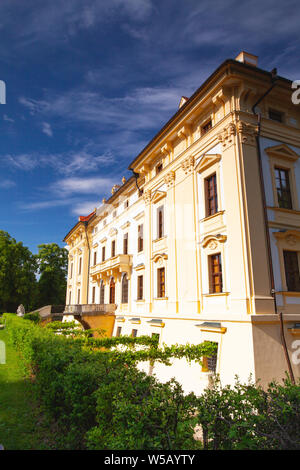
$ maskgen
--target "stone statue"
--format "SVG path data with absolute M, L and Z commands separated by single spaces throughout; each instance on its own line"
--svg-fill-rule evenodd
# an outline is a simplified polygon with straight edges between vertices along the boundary
M 22 317 L 25 315 L 25 309 L 23 305 L 21 303 L 17 309 L 17 316 Z

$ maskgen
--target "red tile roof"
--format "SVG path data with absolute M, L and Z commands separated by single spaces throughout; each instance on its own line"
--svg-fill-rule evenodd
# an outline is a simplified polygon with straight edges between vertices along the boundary
M 79 216 L 79 221 L 83 222 L 88 221 L 89 221 L 91 217 L 95 214 L 95 209 L 93 212 L 86 216 Z

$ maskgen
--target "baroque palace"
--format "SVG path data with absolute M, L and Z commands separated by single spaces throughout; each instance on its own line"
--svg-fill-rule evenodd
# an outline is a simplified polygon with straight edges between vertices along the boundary
M 63 321 L 76 319 L 86 328 L 103 328 L 107 335 L 159 335 L 160 343 L 173 344 L 198 343 L 208 340 L 218 344 L 216 357 L 204 359 L 203 367 L 175 359 L 173 366 L 155 366 L 155 373 L 163 381 L 175 376 L 187 390 L 201 391 L 207 384 L 212 373 L 218 373 L 223 385 L 233 383 L 235 375 L 245 382 L 250 376 L 264 385 L 275 378 L 280 380 L 288 370 L 297 379 L 300 375 L 300 354 L 296 354 L 300 344 L 300 191 L 300 105 L 292 104 L 292 82 L 278 76 L 276 70 L 269 72 L 258 68 L 256 56 L 242 51 L 237 58 L 224 61 L 190 98 L 182 97 L 178 110 L 129 165 L 133 176 L 112 188 L 112 195 L 88 216 L 81 217 L 65 238 L 69 252 L 69 264 L 66 301 Z

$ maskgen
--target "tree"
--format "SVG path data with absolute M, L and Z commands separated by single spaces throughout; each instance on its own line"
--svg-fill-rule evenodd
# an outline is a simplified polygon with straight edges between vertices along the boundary
M 5 231 L 0 230 L 0 312 L 10 311 L 15 312 L 19 304 L 23 304 L 26 310 L 32 309 L 32 302 L 35 294 L 36 286 L 36 278 L 35 274 L 37 267 L 36 259 L 27 247 L 23 246 L 22 242 L 18 242 Z
M 59 247 L 55 242 L 50 244 L 42 244 L 38 246 L 39 250 L 36 259 L 38 266 L 38 272 L 40 275 L 38 282 L 37 289 L 36 306 L 39 307 L 46 305 L 64 305 L 65 303 L 67 270 L 68 260 L 68 251 L 64 248 Z

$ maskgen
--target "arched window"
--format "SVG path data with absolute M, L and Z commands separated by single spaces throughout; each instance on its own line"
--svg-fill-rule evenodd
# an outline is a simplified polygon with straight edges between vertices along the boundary
M 103 280 L 101 280 L 100 285 L 100 304 L 104 304 L 105 298 L 105 288 Z
M 126 273 L 124 273 L 122 277 L 122 298 L 121 302 L 124 303 L 128 303 L 128 278 Z
M 110 304 L 115 304 L 115 282 L 113 276 L 110 281 L 110 286 L 109 284 L 110 290 Z

